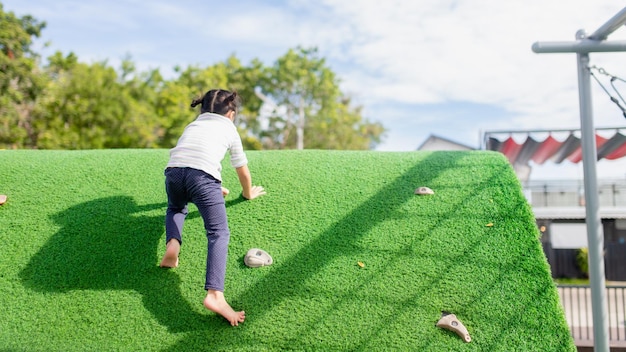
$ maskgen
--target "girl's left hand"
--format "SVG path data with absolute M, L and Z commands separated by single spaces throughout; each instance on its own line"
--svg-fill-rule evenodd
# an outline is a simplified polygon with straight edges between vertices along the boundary
M 221 187 L 223 197 L 225 197 L 230 193 L 228 189 L 224 187 Z

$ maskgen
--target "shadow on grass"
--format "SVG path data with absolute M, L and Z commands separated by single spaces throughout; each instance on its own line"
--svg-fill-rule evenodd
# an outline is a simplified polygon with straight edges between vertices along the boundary
M 164 214 L 165 204 L 137 205 L 131 197 L 123 196 L 113 196 L 82 203 L 55 214 L 52 219 L 60 226 L 60 230 L 33 256 L 20 275 L 26 287 L 41 292 L 68 292 L 74 290 L 134 290 L 141 294 L 144 306 L 161 324 L 173 332 L 195 330 L 206 328 L 209 316 L 198 313 L 181 297 L 179 276 L 174 271 L 161 268 L 157 265 L 160 259 L 157 255 L 159 242 L 164 232 Z M 155 209 L 163 209 L 163 215 L 149 216 L 145 214 Z

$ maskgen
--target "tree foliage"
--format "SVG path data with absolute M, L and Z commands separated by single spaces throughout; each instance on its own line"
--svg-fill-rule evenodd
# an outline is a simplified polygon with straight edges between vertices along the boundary
M 157 69 L 144 72 L 138 72 L 130 56 L 123 59 L 119 68 L 114 68 L 106 62 L 84 63 L 73 53 L 55 52 L 42 66 L 39 55 L 32 49 L 33 40 L 39 37 L 46 24 L 28 16 L 18 17 L 11 12 L 5 12 L 0 3 L 0 148 L 80 149 L 111 148 L 171 148 L 186 126 L 199 113 L 190 108 L 191 101 L 213 88 L 235 89 L 242 97 L 244 104 L 235 121 L 246 149 L 371 149 L 379 143 L 385 131 L 382 125 L 363 119 L 360 107 L 351 105 L 351 99 L 340 91 L 338 78 L 315 49 L 292 48 L 268 67 L 256 58 L 246 65 L 233 54 L 225 60 L 206 67 L 194 66 L 175 68 L 176 77 L 166 80 Z
M 31 48 L 33 37 L 39 37 L 43 28 L 45 28 L 45 22 L 40 22 L 28 15 L 19 18 L 12 12 L 4 12 L 2 4 L 0 2 L 0 145 L 15 147 L 32 146 L 32 137 L 35 132 L 33 127 L 32 112 L 34 108 L 34 103 L 45 85 L 45 75 L 41 73 L 38 67 L 38 56 Z

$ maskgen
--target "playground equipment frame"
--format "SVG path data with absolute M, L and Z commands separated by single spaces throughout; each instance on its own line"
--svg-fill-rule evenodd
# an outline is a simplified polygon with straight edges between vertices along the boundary
M 596 162 L 597 151 L 593 119 L 589 64 L 589 52 L 617 52 L 626 51 L 626 41 L 605 42 L 609 35 L 626 23 L 626 8 L 624 8 L 589 36 L 583 29 L 577 31 L 575 42 L 536 42 L 531 46 L 534 53 L 577 53 L 577 59 L 580 115 L 581 123 L 581 143 L 582 147 L 587 231 L 589 250 L 589 273 L 591 290 L 594 339 L 594 351 L 609 351 L 608 316 L 607 300 L 605 288 L 605 271 L 603 257 L 604 237 L 599 212 L 599 199 L 598 194 Z

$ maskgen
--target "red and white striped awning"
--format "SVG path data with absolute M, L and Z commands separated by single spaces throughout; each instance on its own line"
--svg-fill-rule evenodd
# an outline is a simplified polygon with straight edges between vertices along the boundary
M 504 154 L 512 164 L 527 165 L 531 160 L 536 164 L 540 165 L 548 161 L 559 164 L 566 160 L 576 164 L 582 160 L 581 139 L 574 133 L 578 131 L 571 131 L 565 139 L 559 140 L 551 134 L 563 131 L 499 131 L 497 132 L 485 132 L 486 149 L 500 152 Z M 598 160 L 603 159 L 614 160 L 626 156 L 626 135 L 618 128 L 596 129 L 596 141 Z M 545 139 L 539 140 L 532 136 L 538 132 L 549 133 Z M 608 138 L 598 134 L 598 130 L 603 130 L 605 136 L 608 130 L 614 130 L 615 134 Z M 514 139 L 513 134 L 517 136 L 522 135 L 522 141 L 518 142 L 521 138 Z

